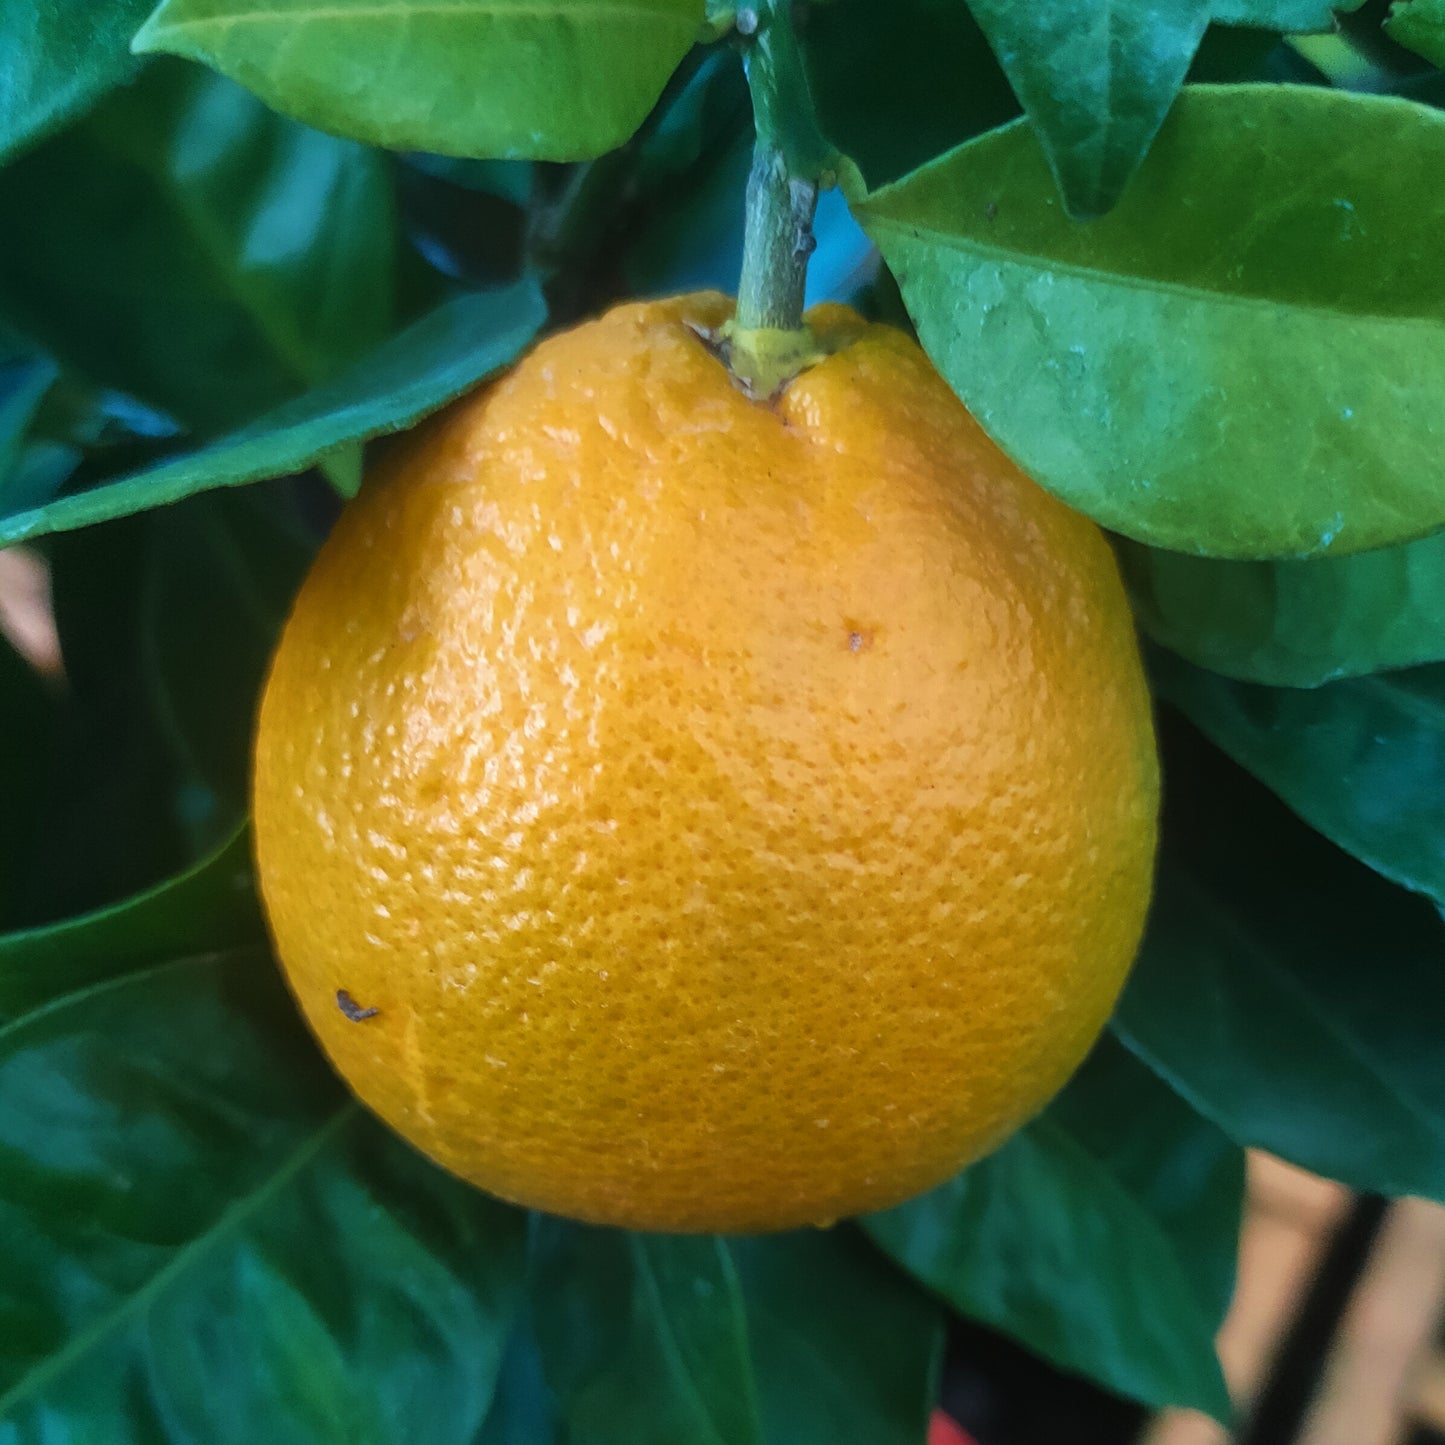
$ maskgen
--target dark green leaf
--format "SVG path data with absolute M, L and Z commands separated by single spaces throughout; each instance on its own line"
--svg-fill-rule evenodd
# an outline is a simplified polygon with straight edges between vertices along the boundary
M 1432 905 L 1395 887 L 1327 842 L 1195 735 L 1185 733 L 1167 754 L 1166 840 L 1150 930 L 1113 1024 L 1119 1038 L 1240 1144 L 1260 1147 L 1359 1189 L 1445 1198 L 1445 1043 L 1437 1022 L 1445 1008 L 1445 925 Z
M 54 691 L 0 633 L 0 928 L 9 926 L 24 911 L 21 893 L 26 859 L 45 808 L 45 784 L 52 768 L 59 703 Z
M 1144 156 L 1179 91 L 1210 20 L 1281 30 L 1326 30 L 1333 24 L 1332 7 L 1328 0 L 1126 0 L 1038 0 L 1026 6 L 1007 0 L 968 0 L 1036 130 L 1070 212 L 1079 217 L 1099 216 L 1113 206 Z
M 545 1381 L 540 1355 L 529 1313 L 525 1310 L 503 1359 L 494 1400 L 478 1445 L 560 1445 L 559 1423 L 555 1399 Z
M 212 793 L 222 818 L 240 818 L 247 809 L 254 713 L 275 643 L 315 549 L 315 541 L 290 514 L 288 493 L 258 486 L 239 492 L 197 497 L 157 513 L 150 534 L 151 559 L 142 606 L 144 658 L 157 716 L 192 784 Z
M 0 308 L 13 323 L 61 361 L 94 381 L 115 386 L 205 432 L 230 426 L 329 376 L 384 335 L 389 322 L 394 223 L 390 172 L 385 157 L 278 117 L 239 87 L 198 67 L 173 62 L 151 66 L 139 82 L 108 100 L 92 117 L 0 171 L 0 214 L 25 217 L 0 246 Z
M 538 331 L 546 312 L 537 286 L 527 281 L 501 293 L 465 295 L 448 302 L 351 368 L 346 374 L 288 403 L 209 447 L 136 475 L 0 521 L 0 546 L 44 533 L 76 528 L 165 504 L 201 491 L 297 472 L 349 442 L 405 428 L 513 359 Z
M 58 368 L 47 357 L 32 357 L 0 363 L 0 510 L 5 510 L 27 430 L 41 402 L 58 376 Z
M 83 111 L 103 94 L 131 77 L 139 67 L 127 44 L 150 8 L 149 0 L 45 0 L 41 3 L 12 0 L 0 5 L 0 54 L 6 58 L 0 68 L 0 162 Z
M 1200 558 L 1122 540 L 1117 549 L 1139 620 L 1152 637 L 1196 663 L 1235 678 L 1278 686 L 1313 687 L 1330 680 L 1445 659 L 1445 533 L 1436 533 L 1416 541 L 1348 556 L 1296 561 L 1258 562 Z
M 1445 0 L 1397 0 L 1385 25 L 1386 32 L 1395 41 L 1429 60 L 1437 66 L 1445 66 Z
M 856 163 L 871 185 L 887 182 L 968 139 L 1017 115 L 1019 106 L 978 25 L 960 0 L 893 0 L 883 12 L 874 0 L 835 0 L 806 10 L 801 36 L 804 59 L 820 125 L 829 140 Z
M 981 423 L 1031 476 L 1117 532 L 1181 551 L 1245 557 L 1347 553 L 1423 535 L 1445 522 L 1437 462 L 1445 437 L 1445 271 L 1433 264 L 1434 238 L 1445 221 L 1445 190 L 1423 196 L 1410 177 L 1445 168 L 1445 117 L 1406 102 L 1298 86 L 1239 86 L 1187 91 L 1124 202 L 1102 221 L 1080 227 L 1062 215 L 1035 140 L 1017 124 L 971 143 L 896 184 L 855 200 L 855 210 L 897 275 L 925 347 Z
M 268 0 L 162 0 L 133 42 L 139 51 L 168 51 L 210 64 L 255 91 L 269 104 L 318 127 L 383 146 L 459 156 L 569 160 L 599 155 L 621 144 L 635 131 L 704 24 L 703 0 L 574 0 L 542 8 L 523 0 L 401 0 L 383 6 L 362 0 Z
M 0 1029 L 0 1321 L 0 1437 L 108 1442 L 314 1445 L 321 1440 L 472 1445 L 482 1425 L 521 1290 L 523 1217 L 433 1169 L 339 1093 L 264 954 L 248 952 L 172 962 L 67 996 Z
M 540 1218 L 535 1224 L 532 1298 L 545 1368 L 575 1445 L 670 1445 L 681 1439 L 711 1445 L 824 1445 L 851 1437 L 879 1445 L 918 1445 L 932 1400 L 940 1321 L 936 1306 L 894 1274 L 848 1229 L 747 1240 L 630 1235 Z
M 56 924 L 0 936 L 0 1022 L 70 993 L 164 959 L 262 941 L 265 930 L 252 886 L 249 830 L 243 827 L 210 856 L 177 876 L 120 903 Z
M 129 896 L 178 871 L 222 840 L 224 824 L 185 808 L 175 757 L 157 727 L 145 680 L 141 616 L 148 564 L 147 519 L 129 520 L 56 538 L 48 545 L 54 609 L 65 673 L 57 698 L 52 764 L 38 781 L 45 791 L 23 852 L 19 894 L 23 907 L 9 926 L 30 926 L 82 913 Z
M 1151 669 L 1160 694 L 1180 708 L 1215 744 L 1263 782 L 1321 833 L 1386 877 L 1445 904 L 1445 664 L 1336 682 L 1313 690 L 1266 687 L 1234 681 L 1160 653 Z
M 1212 1344 L 1232 1292 L 1243 1182 L 1243 1153 L 1120 1047 L 1105 1038 L 1065 1092 L 1040 1117 L 991 1156 L 921 1199 L 869 1219 L 868 1230 L 895 1259 L 966 1314 L 1008 1334 L 1053 1362 L 1145 1404 L 1194 1406 L 1226 1420 L 1230 1405 Z

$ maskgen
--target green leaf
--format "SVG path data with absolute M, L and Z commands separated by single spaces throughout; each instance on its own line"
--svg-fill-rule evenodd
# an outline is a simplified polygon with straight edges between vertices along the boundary
M 145 666 L 152 700 L 164 733 L 184 765 L 190 786 L 204 788 L 214 799 L 215 812 L 228 821 L 245 815 L 249 800 L 250 759 L 256 706 L 274 647 L 296 591 L 313 557 L 317 539 L 305 531 L 287 503 L 295 499 L 285 490 L 254 486 L 244 491 L 200 496 L 157 512 L 149 535 L 150 555 L 141 614 Z
M 1416 541 L 1347 556 L 1297 561 L 1258 562 L 1200 558 L 1120 540 L 1117 550 L 1138 618 L 1151 637 L 1197 664 L 1242 680 L 1287 687 L 1315 687 L 1330 680 L 1445 659 L 1445 533 L 1436 533 Z
M 45 810 L 45 784 L 52 768 L 59 705 L 53 690 L 0 633 L 0 929 L 10 925 L 23 910 L 22 884 L 27 856 Z
M 1038 0 L 1024 7 L 1006 0 L 968 0 L 1037 133 L 1070 213 L 1081 218 L 1101 216 L 1114 205 L 1144 156 L 1179 91 L 1210 20 L 1277 30 L 1328 30 L 1333 22 L 1332 5 L 1320 0 L 1158 0 Z
M 330 376 L 383 336 L 389 323 L 394 224 L 390 168 L 385 157 L 278 117 L 240 88 L 197 67 L 172 62 L 150 66 L 139 82 L 111 98 L 91 117 L 0 171 L 0 213 L 25 217 L 0 246 L 0 309 L 13 324 L 66 365 L 92 380 L 118 388 L 206 433 L 229 427 Z
M 1122 204 L 1103 220 L 1081 227 L 1062 214 L 1037 142 L 1024 124 L 993 132 L 882 190 L 854 196 L 854 210 L 894 271 L 928 353 L 990 434 L 1032 477 L 1115 531 L 1174 550 L 1240 558 L 1351 552 L 1418 537 L 1445 524 L 1438 460 L 1445 437 L 1445 273 L 1431 259 L 1445 216 L 1445 191 L 1422 193 L 1412 178 L 1445 170 L 1445 116 L 1404 101 L 1297 86 L 1237 86 L 1187 90 Z
M 522 1288 L 523 1217 L 430 1166 L 341 1095 L 264 954 L 243 952 L 171 962 L 69 995 L 0 1028 L 0 1304 L 0 1437 L 178 1445 L 193 1441 L 314 1445 L 321 1440 L 365 1441 L 369 1445 L 472 1445 L 483 1423 Z
M 1318 831 L 1386 877 L 1445 906 L 1445 674 L 1445 664 L 1336 682 L 1310 691 L 1239 683 L 1160 653 L 1151 669 L 1158 693 L 1180 708 L 1211 741 L 1264 783 Z
M 20 460 L 23 441 L 37 410 L 58 376 L 58 369 L 49 358 L 36 356 L 0 363 L 0 509 L 4 508 Z
M 0 935 L 0 1022 L 63 996 L 163 959 L 264 941 L 264 926 L 252 885 L 249 829 L 243 826 L 210 856 L 176 876 L 122 902 L 60 923 Z
M 570 0 L 541 8 L 528 0 L 399 0 L 383 5 L 364 0 L 162 0 L 133 41 L 137 51 L 168 51 L 207 63 L 238 80 L 275 108 L 324 129 L 386 147 L 471 157 L 571 160 L 596 156 L 619 145 L 636 130 L 704 24 L 702 0 Z
M 102 95 L 129 79 L 140 68 L 128 48 L 128 41 L 151 7 L 147 0 L 50 0 L 37 4 L 13 1 L 0 6 L 0 52 L 6 59 L 0 70 L 0 163 L 85 110 Z
M 198 492 L 298 472 L 349 442 L 403 429 L 511 361 L 532 338 L 545 318 L 544 304 L 535 283 L 525 281 L 503 292 L 465 295 L 448 302 L 376 350 L 342 376 L 282 406 L 208 447 L 127 478 L 0 520 L 0 546 L 47 533 L 72 529 L 169 503 Z
M 941 1322 L 937 1307 L 893 1273 L 849 1229 L 744 1240 L 631 1235 L 540 1218 L 534 1223 L 532 1297 L 543 1363 L 575 1445 L 670 1445 L 683 1439 L 706 1445 L 822 1445 L 851 1437 L 883 1445 L 918 1445 L 932 1402 Z
M 1385 23 L 1384 29 L 1393 40 L 1431 61 L 1435 65 L 1445 67 L 1445 0 L 1396 0 Z
M 1036 1120 L 992 1155 L 924 1197 L 869 1219 L 868 1230 L 892 1257 L 965 1314 L 1002 1331 L 1053 1362 L 1145 1404 L 1193 1406 L 1226 1421 L 1230 1404 L 1213 1345 L 1232 1292 L 1243 1183 L 1243 1153 L 1118 1045 L 1105 1038 L 1064 1093 Z
M 871 185 L 890 181 L 958 144 L 1018 115 L 1019 105 L 975 20 L 960 0 L 892 0 L 884 12 L 874 0 L 833 0 L 809 9 L 799 37 L 819 123 L 826 137 L 858 166 Z
M 1259 1147 L 1358 1189 L 1445 1199 L 1445 1120 L 1438 1021 L 1445 1007 L 1445 925 L 1429 902 L 1398 889 L 1327 842 L 1215 750 L 1171 726 L 1165 844 L 1150 929 L 1112 1026 L 1123 1042 L 1241 1145 Z

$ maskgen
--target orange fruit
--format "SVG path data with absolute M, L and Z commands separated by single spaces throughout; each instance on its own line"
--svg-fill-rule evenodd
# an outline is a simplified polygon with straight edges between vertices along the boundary
M 540 345 L 506 377 L 473 393 L 392 448 L 338 523 L 302 589 L 275 658 L 259 718 L 254 805 L 258 873 L 280 960 L 314 1032 L 358 1096 L 435 1161 L 503 1198 L 586 1220 L 656 1230 L 754 1231 L 820 1222 L 892 1204 L 936 1184 L 1001 1141 L 1063 1085 L 1104 1024 L 1137 946 L 1150 888 L 1158 783 L 1150 710 L 1126 598 L 1099 530 L 1028 481 L 989 441 L 910 339 L 832 306 L 809 318 L 831 352 L 767 405 L 747 398 L 700 336 L 730 312 L 722 296 L 629 305 Z

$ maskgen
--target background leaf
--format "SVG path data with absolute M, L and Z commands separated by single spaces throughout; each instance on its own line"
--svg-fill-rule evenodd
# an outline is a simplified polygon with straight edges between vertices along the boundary
M 643 1445 L 689 1439 L 704 1445 L 827 1445 L 850 1437 L 890 1445 L 918 1445 L 933 1399 L 941 1320 L 936 1306 L 895 1274 L 849 1229 L 741 1240 L 632 1235 L 538 1217 L 534 1227 L 531 1295 L 544 1367 L 560 1402 L 573 1445 Z
M 1328 843 L 1234 765 L 1177 721 L 1168 725 L 1166 831 L 1151 928 L 1112 1025 L 1117 1036 L 1238 1144 L 1256 1146 L 1363 1191 L 1445 1198 L 1445 1104 L 1437 1083 L 1445 1070 L 1445 1045 L 1437 1024 L 1445 1003 L 1445 925 L 1432 905 L 1397 888 Z
M 0 311 L 11 324 L 88 379 L 118 388 L 206 433 L 230 426 L 329 376 L 384 335 L 390 321 L 394 218 L 390 169 L 385 157 L 278 117 L 239 87 L 198 67 L 169 62 L 150 66 L 142 80 L 112 97 L 92 117 L 0 171 L 0 213 L 25 217 L 0 246 Z
M 1325 30 L 1332 24 L 1332 8 L 1347 8 L 1357 0 L 1335 7 L 1323 0 L 1149 0 L 1038 0 L 1024 7 L 1006 0 L 968 0 L 1035 129 L 1069 211 L 1080 218 L 1096 217 L 1111 209 L 1142 160 L 1179 91 L 1211 19 L 1278 30 Z
M 249 828 L 242 827 L 209 857 L 180 874 L 118 904 L 56 924 L 0 935 L 0 1022 L 91 985 L 164 959 L 264 942 L 264 925 L 252 886 Z
M 130 78 L 139 67 L 127 44 L 150 7 L 150 0 L 50 0 L 34 4 L 20 2 L 0 5 L 0 52 L 6 59 L 0 70 L 0 162 L 83 111 L 104 93 Z
M 1212 1343 L 1231 1297 L 1244 1176 L 1242 1152 L 1128 1053 L 1106 1037 L 1062 1095 L 1042 1116 L 994 1153 L 930 1194 L 868 1220 L 869 1233 L 901 1264 L 967 1315 L 1002 1331 L 1056 1364 L 1149 1405 L 1188 1405 L 1228 1419 L 1229 1401 Z
M 1395 41 L 1425 57 L 1437 66 L 1445 66 L 1445 0 L 1397 0 L 1385 25 L 1385 30 Z
M 202 451 L 168 461 L 147 471 L 0 520 L 0 545 L 60 530 L 69 530 L 155 507 L 207 490 L 297 472 L 350 442 L 405 428 L 515 358 L 539 329 L 546 311 L 536 284 L 525 281 L 505 291 L 458 296 L 395 337 L 333 381 L 282 405 Z
M 1347 680 L 1311 690 L 1263 687 L 1230 680 L 1167 655 L 1156 656 L 1151 670 L 1159 693 L 1180 708 L 1215 744 L 1270 788 L 1315 829 L 1386 877 L 1445 905 L 1445 716 L 1445 666 L 1426 667 Z
M 829 140 L 856 163 L 871 185 L 882 184 L 1020 113 L 1016 98 L 968 7 L 956 0 L 892 0 L 884 13 L 873 0 L 832 0 L 805 10 L 800 38 L 808 80 L 821 128 Z
M 11 926 L 24 912 L 22 881 L 25 875 L 25 857 L 39 824 L 45 798 L 45 783 L 51 771 L 59 704 L 55 691 L 16 650 L 0 634 L 0 801 L 0 928 Z
M 1445 219 L 1445 193 L 1422 198 L 1409 177 L 1445 167 L 1445 117 L 1411 103 L 1300 86 L 1202 87 L 1185 93 L 1121 206 L 1088 227 L 1070 222 L 1057 202 L 1042 154 L 1027 128 L 1017 124 L 970 143 L 895 184 L 854 200 L 854 210 L 894 271 L 928 353 L 996 441 L 1035 479 L 1115 531 L 1175 550 L 1241 558 L 1351 552 L 1420 536 L 1445 522 L 1438 468 L 1445 423 L 1435 401 L 1445 384 L 1445 274 L 1431 263 L 1433 236 Z
M 346 1100 L 326 1070 L 264 953 L 244 952 L 171 962 L 69 995 L 0 1028 L 0 1299 L 0 1434 L 22 1441 L 44 1434 L 115 1442 L 313 1445 L 320 1439 L 472 1445 L 486 1413 L 523 1284 L 523 1216 L 444 1176 Z
M 265 6 L 228 0 L 162 0 L 134 40 L 139 51 L 167 51 L 205 62 L 240 81 L 273 107 L 319 127 L 382 146 L 459 156 L 567 160 L 596 156 L 623 143 L 637 128 L 704 24 L 702 0 L 571 0 L 565 5 L 540 8 L 523 0 L 400 0 L 384 6 L 357 0 L 272 0 Z
M 1314 687 L 1330 680 L 1445 659 L 1445 533 L 1435 533 L 1416 541 L 1347 556 L 1295 561 L 1250 562 L 1194 557 L 1119 539 L 1117 550 L 1136 614 L 1150 636 L 1196 664 L 1241 680 L 1290 687 Z

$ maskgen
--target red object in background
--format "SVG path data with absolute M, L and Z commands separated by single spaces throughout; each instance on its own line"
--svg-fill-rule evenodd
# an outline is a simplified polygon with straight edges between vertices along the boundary
M 927 1445 L 976 1445 L 973 1437 L 966 1433 L 960 1426 L 941 1410 L 936 1410 L 931 1417 Z

